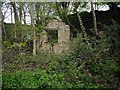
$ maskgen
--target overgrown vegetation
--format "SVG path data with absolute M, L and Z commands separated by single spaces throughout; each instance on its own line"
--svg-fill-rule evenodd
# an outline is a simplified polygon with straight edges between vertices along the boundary
M 3 73 L 3 87 L 6 88 L 20 87 L 31 88 L 106 88 L 117 88 L 120 86 L 119 82 L 119 78 L 117 75 L 119 72 L 119 66 L 117 62 L 119 57 L 115 55 L 118 53 L 111 51 L 114 50 L 119 50 L 112 47 L 115 43 L 120 43 L 115 39 L 119 39 L 115 37 L 114 43 L 111 43 L 112 40 L 109 38 L 116 36 L 111 32 L 112 35 L 102 34 L 100 40 L 96 40 L 96 38 L 94 37 L 89 37 L 89 42 L 92 48 L 89 48 L 88 44 L 78 37 L 73 40 L 72 47 L 71 45 L 72 50 L 70 55 L 64 55 L 60 56 L 53 54 L 38 54 L 37 56 L 33 56 L 28 54 L 22 55 L 18 55 L 13 58 L 13 57 L 8 59 L 10 60 L 4 62 L 3 64 L 4 68 Z M 110 29 L 114 28 L 114 25 L 112 25 L 108 27 L 105 29 Z M 116 30 L 119 31 L 119 27 L 120 26 L 116 27 Z M 119 33 L 115 33 L 118 34 L 119 36 Z
M 60 55 L 56 55 L 55 53 L 44 53 L 40 51 L 35 55 L 32 54 L 34 40 L 33 36 L 34 36 L 30 26 L 28 25 L 22 25 L 22 31 L 20 26 L 17 27 L 17 33 L 20 32 L 16 38 L 15 37 L 15 25 L 10 24 L 12 25 L 5 24 L 5 29 L 6 33 L 3 34 L 4 39 L 2 43 L 3 45 L 3 53 L 2 57 L 3 65 L 2 78 L 3 80 L 2 85 L 3 89 L 6 88 L 119 88 L 120 86 L 120 49 L 119 51 L 120 43 L 120 24 L 114 20 L 111 19 L 112 23 L 109 24 L 109 25 L 98 22 L 101 26 L 98 31 L 99 31 L 99 38 L 97 38 L 94 34 L 94 30 L 88 28 L 88 32 L 86 31 L 85 30 L 86 36 L 83 36 L 83 32 L 80 31 L 80 27 L 80 23 L 76 24 L 75 28 L 79 31 L 79 35 L 77 35 L 77 37 L 72 38 L 70 45 L 70 52 L 68 55 L 64 55 L 64 53 Z M 43 21 L 40 21 L 41 25 L 40 27 L 37 27 L 39 21 L 34 29 L 36 30 L 35 36 L 37 34 L 41 35 L 42 30 L 45 26 L 41 24 L 45 23 L 44 19 L 45 19 L 43 15 Z M 51 38 L 50 40 L 52 43 L 56 43 L 57 38 L 57 34 L 52 32 L 47 33 L 49 34 Z M 60 9 L 66 10 L 66 7 L 61 4 L 62 3 L 58 3 L 57 2 L 59 9 L 60 7 L 64 7 Z M 70 19 L 74 23 L 77 19 L 74 17 Z M 73 9 L 77 9 L 80 3 L 75 3 L 73 4 L 78 5 L 78 6 Z M 84 14 L 91 19 L 89 15 L 85 12 Z M 59 14 L 62 13 L 61 15 L 66 14 L 61 11 Z M 40 7 L 38 5 L 37 8 L 38 8 L 42 11 Z M 51 3 L 51 7 L 55 6 Z M 86 25 L 85 22 L 83 22 L 83 25 Z M 43 2 L 40 4 L 44 6 Z M 50 35 L 55 34 L 52 36 Z M 92 34 L 90 33 L 93 32 Z

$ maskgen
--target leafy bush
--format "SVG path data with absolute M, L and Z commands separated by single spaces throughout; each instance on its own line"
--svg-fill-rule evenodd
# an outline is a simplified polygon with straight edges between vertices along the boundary
M 101 86 L 108 87 L 116 87 L 120 86 L 118 77 L 115 77 L 115 74 L 119 72 L 119 67 L 117 63 L 116 62 L 118 58 L 113 55 L 110 54 L 111 45 L 107 42 L 107 38 L 103 38 L 100 40 L 95 40 L 97 39 L 93 37 L 89 37 L 88 42 L 89 40 L 89 44 L 88 44 L 81 39 L 83 38 L 76 38 L 73 43 L 72 50 L 73 48 L 73 52 L 71 52 L 71 55 L 73 59 L 70 61 L 75 60 L 74 64 L 75 63 L 76 63 L 78 68 L 74 69 L 74 71 L 79 69 L 80 71 L 77 71 L 80 75 L 76 76 L 83 79 L 76 79 L 76 82 L 78 82 L 78 80 L 83 81 L 86 87 L 87 87 L 88 84 L 92 84 L 94 88 L 95 83 Z M 67 64 L 68 66 L 70 65 L 68 64 Z M 81 73 L 81 72 L 82 70 L 82 74 Z M 90 44 L 90 48 L 89 46 Z
M 15 63 L 11 64 L 7 70 L 3 71 L 3 87 L 6 88 L 10 87 L 11 88 L 15 87 L 34 88 L 99 88 L 108 87 L 106 88 L 112 87 L 116 88 L 119 87 L 119 83 L 118 78 L 114 76 L 116 72 L 119 72 L 119 68 L 116 63 L 117 58 L 113 56 L 109 56 L 109 45 L 106 46 L 106 42 L 105 40 L 101 40 L 97 41 L 97 44 L 93 43 L 90 42 L 91 41 L 96 39 L 94 38 L 92 38 L 89 40 L 91 47 L 92 45 L 92 48 L 88 48 L 88 45 L 84 42 L 78 38 L 79 39 L 74 40 L 73 46 L 75 43 L 75 45 L 72 52 L 68 55 L 64 55 L 60 56 L 53 54 L 42 54 L 35 56 L 25 55 L 21 56 L 21 54 L 16 61 L 14 59 L 14 63 L 15 62 L 17 61 L 18 65 L 13 65 L 17 63 Z M 19 68 L 20 71 L 17 71 L 13 70 L 12 72 L 8 69 L 13 69 L 11 68 L 12 66 L 15 70 L 15 67 L 19 66 L 19 64 L 26 66 L 28 65 L 35 64 L 35 66 L 33 66 L 33 69 L 25 69 L 26 67 Z
M 108 26 L 107 25 L 103 25 L 105 32 L 104 30 L 105 36 L 105 37 L 107 40 L 107 42 L 110 46 L 110 52 L 111 50 L 110 54 L 112 55 L 113 54 L 119 57 L 120 51 L 119 49 L 120 45 L 120 39 L 119 41 L 120 35 L 120 23 L 118 23 L 113 20 L 112 23 L 112 25 Z
M 63 82 L 64 78 L 65 77 L 61 74 L 47 72 L 46 70 L 35 70 L 34 72 L 26 71 L 20 71 L 9 73 L 11 72 L 4 72 L 3 75 L 3 88 L 62 88 L 64 84 Z

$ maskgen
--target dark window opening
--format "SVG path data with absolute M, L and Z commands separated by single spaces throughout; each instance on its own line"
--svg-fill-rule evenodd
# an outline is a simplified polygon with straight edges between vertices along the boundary
M 47 30 L 48 38 L 48 42 L 53 43 L 59 42 L 58 41 L 58 30 Z

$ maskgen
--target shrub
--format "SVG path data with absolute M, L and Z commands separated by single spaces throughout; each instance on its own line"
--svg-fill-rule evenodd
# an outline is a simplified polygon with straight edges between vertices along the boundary
M 33 72 L 27 71 L 23 71 L 11 72 L 13 73 L 9 72 L 4 72 L 3 75 L 3 88 L 62 88 L 64 84 L 63 82 L 64 80 L 64 76 L 61 74 L 47 72 L 46 70 L 36 70 Z

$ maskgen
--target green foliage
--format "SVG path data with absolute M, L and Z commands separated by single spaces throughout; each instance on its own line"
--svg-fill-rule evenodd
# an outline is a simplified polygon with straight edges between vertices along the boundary
M 12 43 L 8 41 L 4 41 L 3 43 L 4 47 L 9 48 L 19 47 L 23 47 L 28 43 L 24 42 L 19 43 L 13 42 Z
M 119 41 L 120 35 L 120 24 L 116 22 L 113 20 L 112 21 L 112 25 L 109 26 L 105 25 L 104 26 L 105 32 L 104 30 L 105 34 L 105 36 L 107 39 L 108 44 L 109 42 L 111 53 L 113 53 L 117 55 L 119 55 L 120 53 L 119 49 L 120 45 L 120 39 Z
M 62 88 L 64 84 L 63 82 L 64 78 L 64 76 L 62 74 L 50 73 L 45 70 L 36 70 L 32 72 L 28 71 L 19 71 L 11 73 L 9 72 L 4 72 L 3 75 L 3 88 Z
M 85 42 L 83 41 L 85 40 L 81 40 L 83 39 L 79 37 L 74 40 L 73 41 L 72 51 L 71 54 L 73 58 L 71 61 L 74 60 L 77 64 L 76 68 L 77 67 L 82 71 L 83 77 L 82 76 L 82 75 L 77 76 L 83 79 L 80 79 L 80 81 L 83 81 L 85 85 L 86 83 L 84 82 L 92 83 L 92 85 L 96 84 L 96 83 L 100 85 L 100 86 L 109 87 L 117 87 L 119 86 L 118 77 L 116 78 L 114 75 L 119 72 L 119 67 L 116 62 L 119 59 L 115 56 L 114 55 L 115 53 L 110 54 L 111 50 L 111 45 L 114 45 L 108 42 L 108 40 L 109 38 L 104 37 L 103 39 L 103 36 L 101 40 L 95 40 L 97 39 L 93 37 L 89 37 L 88 41 L 89 41 L 89 45 Z M 89 46 L 90 44 L 91 48 L 89 48 Z M 78 80 L 79 79 L 75 80 L 78 81 Z M 73 69 L 76 70 L 78 69 Z M 81 72 L 76 72 L 79 73 Z M 87 87 L 86 84 L 85 86 Z
M 94 37 L 85 37 L 86 40 L 88 40 L 89 44 L 81 37 L 78 37 L 74 39 L 71 46 L 71 50 L 69 55 L 55 55 L 54 53 L 50 54 L 44 54 L 40 52 L 38 55 L 34 56 L 27 54 L 24 55 L 14 54 L 13 48 L 19 48 L 14 51 L 20 50 L 20 46 L 21 47 L 27 46 L 27 42 L 17 42 L 10 40 L 4 41 L 3 44 L 6 50 L 8 50 L 8 53 L 4 52 L 3 58 L 3 88 L 104 88 L 102 87 L 109 88 L 120 88 L 119 77 L 114 75 L 120 72 L 119 66 L 117 62 L 119 57 L 119 48 L 120 44 L 119 40 L 120 34 L 120 28 L 119 24 L 113 21 L 113 24 L 109 26 L 104 25 L 104 29 L 103 34 L 100 35 L 101 39 L 99 39 L 99 40 Z M 38 30 L 42 28 L 43 27 L 38 27 L 35 29 L 39 32 L 42 34 L 46 34 L 45 33 L 41 33 L 43 31 L 42 30 L 38 31 Z M 53 40 L 57 38 L 55 35 L 52 40 L 52 45 L 55 41 Z M 11 52 L 13 56 L 11 58 Z M 7 59 L 4 57 L 5 56 L 7 56 Z M 28 28 L 29 30 L 29 27 L 25 27 Z M 26 33 L 25 36 L 27 35 Z
M 108 87 L 117 88 L 120 86 L 119 84 L 118 77 L 115 77 L 115 73 L 119 72 L 119 67 L 116 62 L 117 58 L 113 55 L 110 56 L 110 49 L 111 45 L 108 43 L 106 38 L 100 39 L 102 40 L 97 40 L 93 37 L 89 37 L 87 40 L 89 41 L 89 45 L 81 38 L 78 38 L 74 39 L 71 47 L 72 49 L 71 53 L 68 55 L 63 55 L 61 56 L 53 54 L 55 53 L 49 54 L 42 54 L 42 53 L 35 56 L 25 55 L 19 55 L 17 59 L 11 62 L 14 64 L 7 64 L 9 65 L 8 69 L 7 69 L 3 71 L 3 87 L 6 88 L 11 87 L 9 88 L 15 87 L 34 88 L 104 88 L 102 87 L 110 88 Z M 13 70 L 16 68 L 18 70 Z M 91 48 L 89 48 L 90 44 Z M 9 69 L 13 69 L 11 70 L 9 70 Z
M 119 88 L 120 84 L 119 83 L 119 78 L 115 76 L 117 72 L 118 74 L 119 72 L 119 67 L 117 63 L 115 62 L 119 59 L 116 57 L 116 53 L 111 53 L 111 46 L 114 44 L 108 41 L 110 41 L 109 39 L 111 38 L 106 38 L 106 34 L 101 36 L 102 39 L 98 40 L 94 37 L 87 37 L 88 42 L 89 40 L 89 45 L 81 38 L 79 37 L 73 40 L 71 47 L 71 53 L 68 55 L 63 55 L 61 56 L 53 54 L 55 53 L 49 54 L 45 54 L 39 53 L 39 54 L 35 56 L 27 55 L 19 55 L 12 59 L 9 63 L 3 64 L 4 66 L 5 64 L 3 71 L 3 88 L 105 88 Z M 109 35 L 109 37 L 113 37 L 115 35 Z M 117 40 L 118 38 L 114 39 Z
M 58 42 L 58 31 L 57 30 L 55 31 L 52 30 L 48 31 L 50 30 L 47 31 L 48 35 L 48 42 L 50 42 L 54 43 Z
M 8 41 L 4 41 L 3 43 L 4 47 L 11 48 L 12 48 L 12 46 L 10 42 Z
M 14 32 L 15 25 L 13 24 L 6 24 L 5 22 L 5 30 L 7 33 Z

